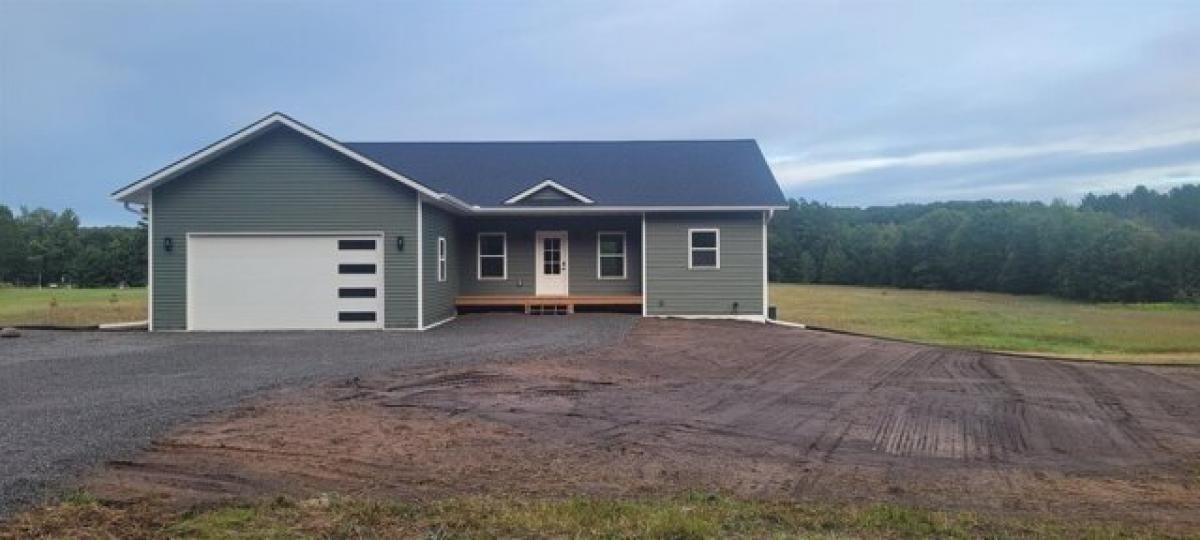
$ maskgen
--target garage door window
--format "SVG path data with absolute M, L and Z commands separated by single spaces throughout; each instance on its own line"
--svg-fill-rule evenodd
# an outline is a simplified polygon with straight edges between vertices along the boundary
M 376 264 L 338 264 L 339 274 L 376 274 Z
M 351 239 L 347 240 L 338 240 L 338 250 L 374 250 L 376 247 L 376 241 L 372 239 Z
M 373 311 L 343 311 L 338 313 L 338 320 L 341 322 L 372 322 L 376 320 L 376 313 Z
M 377 292 L 375 288 L 371 287 L 355 288 L 357 287 L 343 287 L 338 290 L 339 294 L 339 298 L 374 298 L 377 296 Z

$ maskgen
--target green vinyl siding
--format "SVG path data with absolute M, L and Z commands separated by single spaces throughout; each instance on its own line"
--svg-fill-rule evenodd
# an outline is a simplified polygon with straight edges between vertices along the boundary
M 455 299 L 458 289 L 459 274 L 456 270 L 459 264 L 459 256 L 456 248 L 459 241 L 456 231 L 455 218 L 447 212 L 424 202 L 422 208 L 423 228 L 423 298 L 424 314 L 423 323 L 428 326 L 447 319 L 455 315 Z M 438 282 L 438 257 L 437 246 L 439 237 L 446 238 L 447 280 L 443 282 Z
M 411 328 L 416 326 L 416 192 L 282 125 L 271 129 L 153 190 L 151 206 L 153 239 L 153 313 L 155 330 L 186 329 L 186 282 L 187 234 L 195 232 L 267 233 L 272 232 L 384 232 L 384 323 L 388 328 Z M 409 238 L 404 252 L 396 249 L 396 236 Z M 168 253 L 163 248 L 163 238 L 173 238 L 174 249 Z
M 637 215 L 580 217 L 576 216 L 534 217 L 485 217 L 464 219 L 459 222 L 459 293 L 463 295 L 535 295 L 535 231 L 568 231 L 567 258 L 568 284 L 569 295 L 635 295 L 641 292 L 641 250 L 640 243 L 641 217 Z M 507 234 L 507 280 L 477 280 L 477 234 L 481 232 L 503 232 Z M 598 231 L 622 231 L 626 233 L 626 279 L 598 279 L 596 239 Z
M 707 212 L 703 213 L 655 213 L 646 215 L 646 314 L 651 315 L 692 315 L 715 316 L 741 315 L 762 316 L 764 311 L 763 236 L 764 216 L 762 212 Z M 688 229 L 719 229 L 720 268 L 689 269 L 688 264 Z

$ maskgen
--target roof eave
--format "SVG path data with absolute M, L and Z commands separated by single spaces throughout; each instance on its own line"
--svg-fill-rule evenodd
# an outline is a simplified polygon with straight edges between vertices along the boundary
M 785 210 L 789 207 L 785 205 L 665 205 L 643 206 L 633 205 L 611 206 L 598 205 L 592 206 L 533 206 L 510 207 L 482 206 L 471 206 L 471 213 L 480 215 L 495 214 L 511 215 L 516 214 L 565 214 L 576 213 L 580 214 L 611 213 L 664 212 L 717 212 Z

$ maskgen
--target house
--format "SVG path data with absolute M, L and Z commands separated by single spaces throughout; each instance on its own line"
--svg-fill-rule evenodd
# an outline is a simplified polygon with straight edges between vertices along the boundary
M 774 210 L 786 208 L 785 198 L 754 140 L 424 143 L 341 142 L 277 112 L 119 190 L 111 197 L 143 212 L 149 223 L 150 329 L 155 330 L 344 329 L 429 329 L 453 318 L 459 308 L 471 306 L 515 306 L 530 312 L 566 313 L 583 306 L 624 306 L 646 315 L 765 320 L 767 311 L 767 222 Z

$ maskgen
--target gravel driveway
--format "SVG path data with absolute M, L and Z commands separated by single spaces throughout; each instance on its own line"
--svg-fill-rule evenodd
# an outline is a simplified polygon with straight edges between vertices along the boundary
M 21 338 L 0 340 L 0 516 L 36 500 L 48 490 L 100 462 L 131 454 L 174 425 L 198 415 L 229 406 L 257 392 L 286 385 L 301 385 L 322 379 L 365 375 L 387 370 L 473 363 L 507 356 L 579 350 L 620 340 L 637 320 L 633 316 L 596 314 L 552 317 L 494 314 L 470 315 L 425 333 L 399 331 L 234 333 L 154 333 L 28 332 Z

